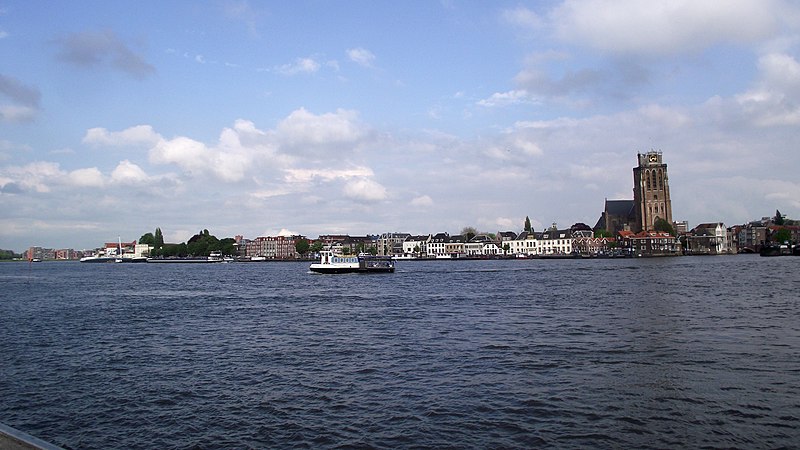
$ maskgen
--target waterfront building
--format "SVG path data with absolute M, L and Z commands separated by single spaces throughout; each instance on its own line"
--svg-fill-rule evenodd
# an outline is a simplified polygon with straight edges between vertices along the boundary
M 569 229 L 559 230 L 555 228 L 551 228 L 546 230 L 538 237 L 540 242 L 540 255 L 568 255 L 573 253 L 573 240 L 572 230 Z
M 758 253 L 767 240 L 767 234 L 768 230 L 766 225 L 759 221 L 755 221 L 744 225 L 739 225 L 732 227 L 732 233 L 737 251 L 741 253 Z
M 511 247 L 510 252 L 515 255 L 522 256 L 533 256 L 538 254 L 538 243 L 537 234 L 533 232 L 522 231 L 514 240 L 509 242 Z
M 299 257 L 296 251 L 296 242 L 303 236 L 261 236 L 251 240 L 245 239 L 240 239 L 240 249 L 244 247 L 244 252 L 240 256 L 251 257 L 262 257 L 268 259 L 295 259 Z
M 468 241 L 463 243 L 463 253 L 467 256 L 473 257 L 484 256 L 495 256 L 503 253 L 500 246 L 501 244 L 490 236 L 486 234 L 479 234 L 474 236 Z
M 638 167 L 633 169 L 634 181 L 634 206 L 635 222 L 632 228 L 635 231 L 650 231 L 655 229 L 655 222 L 660 218 L 672 224 L 672 210 L 667 170 L 667 166 L 663 161 L 662 151 L 651 151 L 644 154 L 638 154 Z
M 449 233 L 445 232 L 441 232 L 443 233 L 438 233 L 432 236 L 427 246 L 427 257 L 433 257 L 442 256 L 447 254 L 445 246 L 449 242 L 450 238 Z
M 683 243 L 684 253 L 688 255 L 714 255 L 725 254 L 730 251 L 730 245 L 728 239 L 728 231 L 724 224 L 720 222 L 714 223 L 703 223 L 698 225 L 689 232 L 683 236 Z
M 662 151 L 652 151 L 637 154 L 638 166 L 633 169 L 634 186 L 633 186 L 634 200 L 605 200 L 604 209 L 593 230 L 603 229 L 615 236 L 621 231 L 629 231 L 636 232 L 654 230 L 655 222 L 659 219 L 663 219 L 672 224 L 672 216 L 671 201 L 667 170 L 667 166 L 663 161 Z
M 427 244 L 431 239 L 431 235 L 430 234 L 426 235 L 409 236 L 403 241 L 402 246 L 402 253 L 405 255 L 421 256 L 427 254 Z
M 31 246 L 27 251 L 23 253 L 23 258 L 29 260 L 46 260 L 55 259 L 55 253 L 53 249 L 38 247 L 40 246 Z
M 616 244 L 616 239 L 612 237 L 597 237 L 585 235 L 573 238 L 573 251 L 581 255 L 590 256 L 594 256 L 609 255 L 613 253 L 615 242 Z
M 381 256 L 386 256 L 394 254 L 400 254 L 404 253 L 402 244 L 411 235 L 408 233 L 399 233 L 396 232 L 392 233 L 384 233 L 379 236 L 377 240 L 377 254 Z
M 634 233 L 631 231 L 622 231 L 618 233 L 618 242 L 623 253 L 628 256 L 638 257 L 661 256 L 679 256 L 681 253 L 681 245 L 677 238 L 666 232 L 660 231 L 642 231 L 638 233 Z
M 445 254 L 458 256 L 465 254 L 465 249 L 466 237 L 462 235 L 452 235 L 449 239 L 445 244 Z

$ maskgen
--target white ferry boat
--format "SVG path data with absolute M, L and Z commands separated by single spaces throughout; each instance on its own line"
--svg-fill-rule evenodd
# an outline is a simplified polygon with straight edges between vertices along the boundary
M 336 254 L 330 251 L 321 251 L 320 263 L 312 263 L 309 268 L 312 272 L 323 273 L 390 273 L 394 272 L 394 262 L 391 257 L 375 256 L 369 255 L 347 256 Z

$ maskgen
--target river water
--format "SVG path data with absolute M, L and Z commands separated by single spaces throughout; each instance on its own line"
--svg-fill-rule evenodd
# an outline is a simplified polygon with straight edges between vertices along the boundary
M 398 262 L 396 274 L 319 275 L 308 272 L 308 263 L 264 263 L 191 265 L 40 263 L 0 263 L 0 422 L 60 446 L 77 449 L 324 448 L 798 448 L 800 441 L 800 257 L 721 256 L 649 259 Z

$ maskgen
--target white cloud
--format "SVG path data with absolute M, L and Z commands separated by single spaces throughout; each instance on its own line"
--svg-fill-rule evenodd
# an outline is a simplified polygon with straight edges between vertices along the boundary
M 118 132 L 112 132 L 104 128 L 92 128 L 87 131 L 83 138 L 82 142 L 86 144 L 93 145 L 121 146 L 136 145 L 154 145 L 162 139 L 160 135 L 154 131 L 150 125 L 137 125 Z
M 387 191 L 385 187 L 373 180 L 365 178 L 358 178 L 348 181 L 345 185 L 343 189 L 344 194 L 350 199 L 361 202 L 372 203 L 384 200 L 387 198 Z
M 543 26 L 543 19 L 533 11 L 524 7 L 520 6 L 516 8 L 504 10 L 501 13 L 501 17 L 504 21 L 513 25 L 528 28 L 535 29 Z
M 375 59 L 375 55 L 371 52 L 363 48 L 356 48 L 352 49 L 348 49 L 347 52 L 348 58 L 352 61 L 364 67 L 372 67 L 372 64 Z
M 699 51 L 721 42 L 754 42 L 769 36 L 776 31 L 780 11 L 779 2 L 767 0 L 741 0 L 733 2 L 721 2 L 713 0 L 656 0 L 644 2 L 637 0 L 568 0 L 555 9 L 550 18 L 557 36 L 566 41 L 609 52 L 647 55 L 660 54 L 670 54 Z
M 6 121 L 9 122 L 25 122 L 33 120 L 36 116 L 38 109 L 33 107 L 20 105 L 0 105 L 0 122 Z
M 148 181 L 149 178 L 142 168 L 128 160 L 122 160 L 111 173 L 111 180 L 115 183 L 126 185 L 137 185 Z
M 50 185 L 63 179 L 65 173 L 60 170 L 59 164 L 52 162 L 34 162 L 23 166 L 13 166 L 7 167 L 0 175 L 8 183 L 15 183 L 21 190 L 42 193 L 50 192 Z
M 366 178 L 374 176 L 373 171 L 367 167 L 354 167 L 349 169 L 335 168 L 316 169 L 304 168 L 294 168 L 286 169 L 284 180 L 290 183 L 307 183 L 316 179 L 323 181 L 330 181 L 338 179 Z
M 277 236 L 282 236 L 287 237 L 296 236 L 301 234 L 290 230 L 286 228 L 282 228 L 277 234 Z M 271 234 L 267 234 L 268 236 Z
M 433 206 L 434 203 L 431 197 L 427 195 L 422 195 L 411 200 L 410 205 L 416 207 L 428 207 Z
M 292 146 L 323 145 L 347 143 L 353 144 L 364 136 L 365 132 L 358 121 L 358 114 L 354 111 L 339 109 L 334 113 L 328 113 L 316 115 L 302 108 L 292 112 L 288 117 L 278 124 L 276 129 L 279 140 Z
M 521 137 L 517 137 L 513 142 L 514 147 L 522 151 L 524 155 L 531 156 L 539 156 L 543 154 L 542 149 L 535 143 Z
M 184 169 L 195 174 L 202 174 L 209 168 L 209 164 L 212 159 L 211 151 L 202 143 L 186 137 L 178 137 L 170 140 L 163 140 L 150 149 L 149 158 L 151 163 L 160 164 L 175 164 Z
M 79 169 L 73 171 L 68 174 L 68 179 L 71 185 L 82 187 L 103 187 L 105 183 L 105 179 L 99 169 L 95 167 Z
M 800 125 L 800 64 L 792 55 L 772 53 L 762 56 L 759 60 L 760 79 L 754 88 L 736 97 L 736 99 L 743 109 L 753 117 L 758 125 L 763 126 L 788 125 Z
M 320 63 L 312 58 L 308 57 L 306 58 L 298 58 L 291 63 L 276 67 L 275 72 L 288 76 L 299 74 L 309 74 L 316 73 L 321 67 Z
M 525 103 L 534 103 L 534 101 L 527 90 L 514 90 L 505 92 L 492 94 L 489 98 L 478 101 L 477 104 L 486 107 L 499 107 Z

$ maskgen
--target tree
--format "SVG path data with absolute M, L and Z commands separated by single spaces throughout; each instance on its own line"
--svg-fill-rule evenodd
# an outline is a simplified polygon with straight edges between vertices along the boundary
M 774 233 L 772 237 L 772 241 L 776 243 L 788 243 L 791 239 L 791 232 L 785 228 L 781 228 Z
M 236 242 L 234 238 L 225 238 L 219 241 L 220 246 L 219 251 L 224 255 L 234 255 L 236 252 Z
M 676 233 L 672 225 L 666 220 L 658 217 L 654 223 L 654 229 L 657 231 L 661 231 L 669 233 L 671 235 L 675 237 Z
M 470 240 L 479 233 L 477 231 L 474 227 L 468 226 L 462 229 L 460 234 L 464 237 L 466 241 L 470 241 Z
M 510 245 L 507 243 L 506 242 L 503 246 L 504 255 L 506 255 L 510 249 Z
M 524 231 L 529 232 L 527 233 L 532 233 L 533 231 L 531 224 L 531 222 L 528 216 L 526 216 L 524 224 Z
M 781 214 L 779 210 L 776 210 L 776 213 L 774 218 L 773 221 L 775 225 L 784 225 L 784 218 L 782 214 Z
M 16 254 L 11 250 L 0 250 L 0 260 L 10 260 L 16 258 L 21 256 Z
M 155 238 L 154 234 L 149 232 L 143 235 L 142 235 L 138 241 L 139 244 L 144 244 L 152 246 L 150 247 L 155 247 Z
M 593 229 L 584 223 L 576 223 L 572 225 L 570 229 L 573 231 L 590 231 Z
M 320 241 L 316 241 L 312 246 L 311 244 L 310 251 L 316 253 L 317 253 L 323 250 L 324 246 L 322 242 Z
M 164 241 L 161 229 L 157 227 L 154 234 L 154 241 L 155 239 L 154 247 L 157 249 L 163 247 L 164 243 Z
M 611 232 L 610 232 L 605 229 L 599 229 L 594 232 L 594 237 L 597 238 L 602 238 L 613 237 Z
M 305 256 L 308 252 L 310 248 L 310 245 L 308 240 L 303 238 L 296 240 L 295 246 L 296 250 L 301 256 Z

